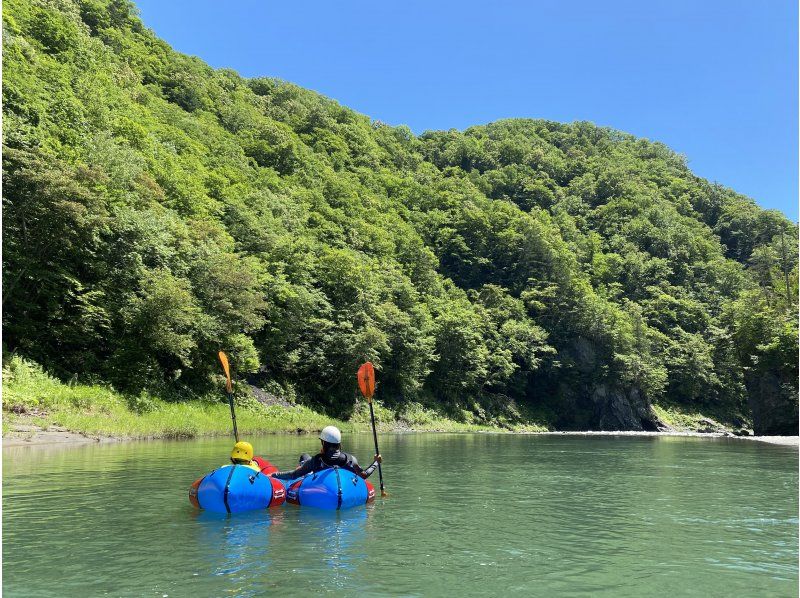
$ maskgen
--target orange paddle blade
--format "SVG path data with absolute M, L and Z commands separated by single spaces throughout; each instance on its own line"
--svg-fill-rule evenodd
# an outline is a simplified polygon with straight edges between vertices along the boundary
M 359 388 L 364 397 L 371 401 L 375 388 L 375 376 L 373 364 L 371 362 L 367 362 L 359 368 L 357 376 Z
M 227 379 L 226 384 L 226 389 L 228 393 L 232 393 L 232 384 L 228 359 L 226 355 L 223 351 L 219 351 L 218 355 Z

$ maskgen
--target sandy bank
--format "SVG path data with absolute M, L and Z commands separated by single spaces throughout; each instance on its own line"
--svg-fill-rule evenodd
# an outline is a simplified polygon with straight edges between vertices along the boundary
M 31 426 L 19 426 L 2 438 L 2 447 L 9 447 L 51 445 L 70 445 L 91 443 L 123 441 L 123 438 L 92 437 L 69 431 L 63 428 L 53 426 L 45 430 Z
M 751 437 L 744 437 L 744 439 L 773 444 L 789 446 L 800 446 L 800 437 L 796 436 L 755 436 Z
M 650 436 L 683 437 L 722 438 L 729 438 L 737 440 L 754 441 L 778 445 L 791 446 L 800 446 L 800 437 L 796 436 L 738 436 L 728 433 L 717 432 L 713 433 L 686 431 L 650 432 L 642 431 L 565 431 L 563 432 L 546 432 L 534 433 L 541 435 L 582 436 L 628 436 L 645 437 Z

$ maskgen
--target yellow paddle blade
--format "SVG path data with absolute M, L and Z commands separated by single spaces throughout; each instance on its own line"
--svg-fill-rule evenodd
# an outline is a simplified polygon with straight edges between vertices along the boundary
M 224 371 L 226 378 L 226 389 L 228 393 L 232 393 L 232 384 L 229 364 L 227 356 L 223 351 L 219 351 L 218 355 Z

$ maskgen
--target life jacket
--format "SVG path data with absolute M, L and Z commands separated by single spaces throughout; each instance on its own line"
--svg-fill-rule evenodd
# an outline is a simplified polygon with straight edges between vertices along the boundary
M 252 469 L 259 472 L 261 471 L 261 469 L 258 464 L 252 461 L 248 462 L 236 462 L 235 464 L 251 468 Z M 223 467 L 227 467 L 232 465 L 235 463 L 228 463 L 221 466 Z
M 329 467 L 337 466 L 355 472 L 360 472 L 359 464 L 355 456 L 339 450 L 334 450 L 318 455 L 323 464 Z

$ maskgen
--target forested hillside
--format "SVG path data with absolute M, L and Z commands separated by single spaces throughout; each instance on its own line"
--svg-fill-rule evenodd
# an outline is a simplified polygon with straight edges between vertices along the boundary
M 513 120 L 416 136 L 407 128 L 387 126 L 292 84 L 268 78 L 246 79 L 176 52 L 142 25 L 133 5 L 123 0 L 7 0 L 3 4 L 3 353 L 19 353 L 62 377 L 106 382 L 127 393 L 149 388 L 175 400 L 188 400 L 219 386 L 216 350 L 227 350 L 240 376 L 307 405 L 347 418 L 355 403 L 354 376 L 358 363 L 370 358 L 379 370 L 379 398 L 393 410 L 425 405 L 450 415 L 512 421 L 535 416 L 557 428 L 654 429 L 659 424 L 650 404 L 698 406 L 750 419 L 762 433 L 797 433 L 797 227 L 778 212 L 761 210 L 751 199 L 692 175 L 684 158 L 658 143 L 584 123 Z

